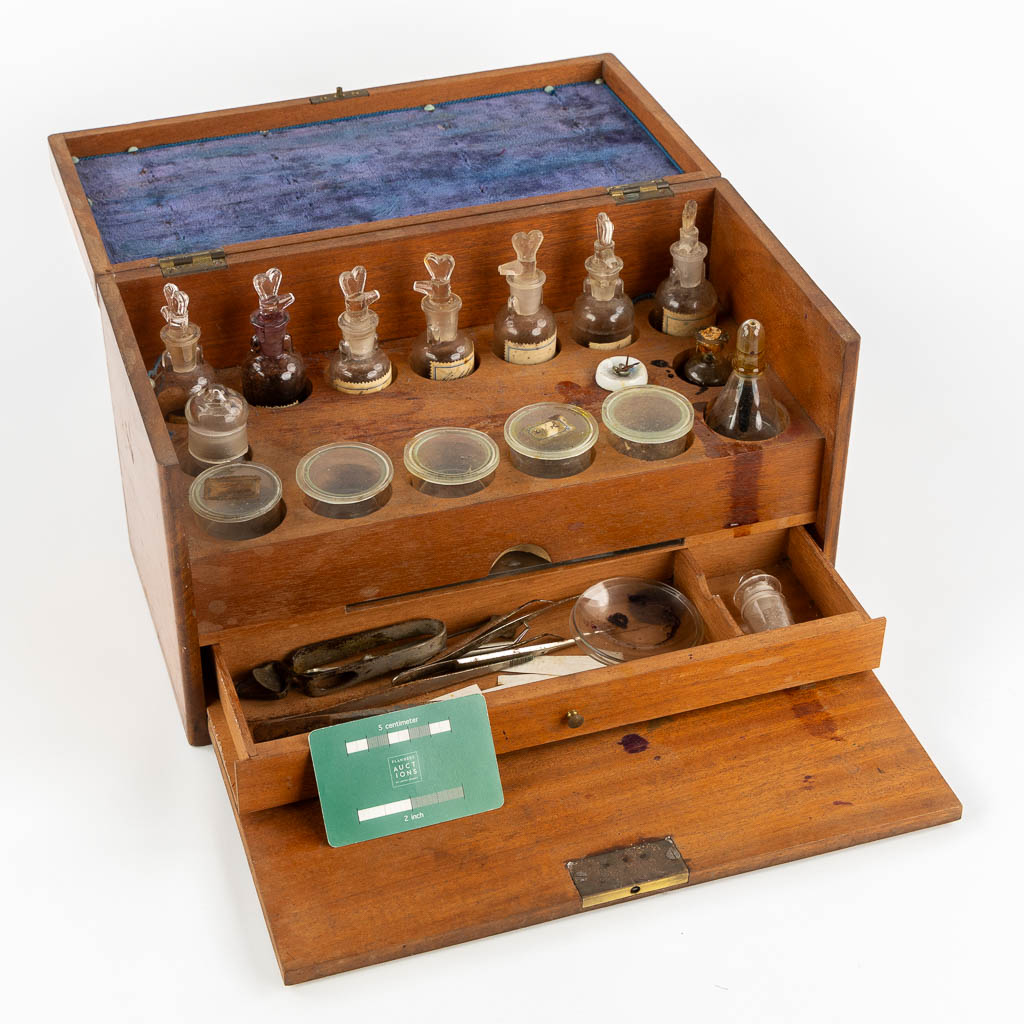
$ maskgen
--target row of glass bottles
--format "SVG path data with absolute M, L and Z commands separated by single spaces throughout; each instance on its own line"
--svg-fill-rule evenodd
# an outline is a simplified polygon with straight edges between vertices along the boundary
M 250 403 L 260 406 L 283 406 L 299 402 L 309 390 L 303 358 L 294 351 L 287 329 L 292 293 L 280 294 L 281 270 L 273 268 L 253 279 L 260 306 L 250 319 L 255 329 L 251 353 L 243 367 L 243 389 Z M 540 230 L 514 234 L 512 242 L 517 258 L 498 267 L 508 284 L 510 296 L 495 318 L 493 350 L 511 364 L 537 364 L 555 357 L 557 346 L 555 314 L 543 303 L 544 272 L 537 267 L 537 253 L 544 239 Z M 598 215 L 594 252 L 585 262 L 587 276 L 573 310 L 572 337 L 578 344 L 601 351 L 627 347 L 634 340 L 633 304 L 625 294 L 620 274 L 624 262 L 615 254 L 612 220 L 603 212 Z M 409 359 L 414 370 L 427 379 L 448 380 L 470 375 L 475 363 L 474 341 L 457 326 L 461 300 L 450 288 L 455 261 L 451 255 L 429 253 L 424 260 L 430 279 L 413 285 L 420 294 L 427 327 L 414 346 Z M 379 292 L 365 289 L 366 269 L 360 266 L 339 276 L 346 307 L 338 322 L 344 337 L 327 370 L 328 383 L 342 392 L 369 394 L 387 387 L 392 378 L 390 362 L 376 342 L 377 316 L 369 307 L 380 298 Z M 683 337 L 714 321 L 716 298 L 703 270 L 706 247 L 697 239 L 695 201 L 685 206 L 679 241 L 672 246 L 674 269 L 658 291 L 663 330 Z M 212 371 L 202 360 L 199 328 L 188 320 L 188 296 L 171 283 L 163 289 L 168 304 L 161 310 L 168 322 L 161 334 L 166 349 L 155 382 L 165 415 L 180 413 L 194 385 L 212 380 Z
M 701 386 L 717 386 L 730 380 L 722 332 L 714 326 L 718 298 L 704 271 L 707 248 L 700 240 L 696 226 L 697 203 L 691 200 L 684 205 L 678 241 L 671 246 L 673 268 L 656 293 L 656 309 L 664 332 L 680 337 L 696 336 L 697 348 L 682 368 L 683 377 Z M 287 329 L 292 293 L 280 294 L 281 271 L 274 267 L 253 279 L 260 306 L 250 319 L 255 329 L 250 354 L 242 366 L 243 390 L 248 403 L 267 408 L 299 403 L 310 389 L 302 356 L 295 352 Z M 508 282 L 510 295 L 495 320 L 493 349 L 498 356 L 513 364 L 536 364 L 552 359 L 557 351 L 556 317 L 543 302 L 544 273 L 536 265 L 544 234 L 535 230 L 514 235 L 512 241 L 517 258 L 497 268 Z M 624 262 L 615 254 L 612 221 L 603 212 L 598 215 L 594 252 L 585 262 L 587 277 L 573 310 L 572 337 L 579 345 L 598 350 L 616 350 L 630 345 L 634 336 L 633 304 L 625 294 L 620 274 Z M 457 326 L 462 300 L 450 290 L 455 261 L 451 255 L 429 253 L 424 260 L 430 280 L 415 282 L 427 325 L 409 353 L 412 370 L 427 379 L 446 380 L 468 376 L 476 364 L 473 340 Z M 358 266 L 338 277 L 346 308 L 338 320 L 343 339 L 325 369 L 327 382 L 342 393 L 367 394 L 383 390 L 392 382 L 392 364 L 377 342 L 378 317 L 370 308 L 381 295 L 366 288 L 366 268 Z M 166 349 L 153 382 L 165 417 L 183 412 L 188 398 L 214 382 L 213 370 L 202 360 L 199 327 L 188 320 L 188 296 L 170 282 L 164 287 L 166 324 L 160 333 Z M 761 423 L 763 383 L 763 333 L 757 321 L 748 321 L 740 331 L 735 369 L 747 383 L 735 402 L 738 434 L 720 428 L 727 436 L 748 435 L 751 422 Z M 216 391 L 213 398 L 222 404 L 226 399 Z

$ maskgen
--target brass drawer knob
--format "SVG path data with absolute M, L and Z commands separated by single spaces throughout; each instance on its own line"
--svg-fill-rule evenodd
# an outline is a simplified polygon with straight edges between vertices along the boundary
M 565 720 L 568 727 L 574 729 L 580 727 L 584 722 L 584 716 L 576 710 L 569 710 L 565 716 Z

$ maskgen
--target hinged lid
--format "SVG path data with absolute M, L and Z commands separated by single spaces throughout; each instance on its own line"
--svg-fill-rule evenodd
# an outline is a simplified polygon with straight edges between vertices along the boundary
M 610 194 L 620 203 L 672 196 L 670 183 L 716 177 L 717 170 L 614 57 L 605 55 L 383 88 L 336 91 L 292 101 L 53 136 L 50 145 L 76 215 L 94 274 L 154 266 L 166 276 L 221 267 L 224 255 L 355 233 L 419 219 L 435 222 L 499 207 L 522 207 Z

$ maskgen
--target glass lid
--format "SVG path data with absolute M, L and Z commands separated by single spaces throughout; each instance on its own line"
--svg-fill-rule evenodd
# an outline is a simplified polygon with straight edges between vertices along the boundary
M 604 425 L 620 438 L 638 443 L 654 444 L 671 442 L 685 436 L 692 430 L 694 419 L 694 408 L 687 398 L 667 388 L 655 385 L 639 385 L 614 392 L 605 399 L 601 412 Z
M 296 480 L 300 489 L 308 496 L 317 501 L 338 505 L 358 503 L 374 497 L 391 483 L 393 476 L 393 466 L 389 457 L 382 451 L 368 444 L 353 442 L 327 444 L 312 450 L 301 459 L 296 469 Z
M 273 470 L 261 464 L 242 462 L 213 467 L 204 471 L 193 481 L 189 493 L 189 502 L 196 514 L 208 521 L 226 523 L 247 522 L 271 511 L 282 498 L 282 482 Z
M 409 472 L 420 479 L 433 483 L 452 486 L 476 482 L 488 476 L 496 470 L 500 457 L 498 446 L 487 434 L 475 429 L 455 427 L 435 427 L 419 433 L 404 448 L 404 463 Z
M 507 419 L 504 428 L 505 439 L 510 448 L 522 455 L 541 460 L 557 461 L 573 458 L 589 451 L 596 443 L 599 431 L 597 422 L 589 412 L 575 405 L 550 402 L 542 402 L 520 408 Z

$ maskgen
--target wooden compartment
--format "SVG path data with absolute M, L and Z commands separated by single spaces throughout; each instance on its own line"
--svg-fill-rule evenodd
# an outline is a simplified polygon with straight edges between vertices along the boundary
M 55 171 L 98 291 L 131 543 L 190 743 L 214 742 L 284 977 L 295 982 L 581 910 L 566 861 L 672 835 L 694 882 L 955 819 L 961 807 L 868 670 L 878 665 L 885 621 L 868 616 L 833 570 L 859 343 L 856 333 L 710 162 L 614 57 L 602 56 L 52 136 Z M 262 721 L 315 703 L 298 695 L 268 704 L 239 700 L 233 682 L 253 665 L 315 640 L 419 615 L 441 616 L 452 631 L 536 597 L 564 598 L 615 574 L 671 580 L 694 600 L 707 626 L 706 643 L 689 651 L 486 693 L 507 804 L 496 812 L 335 851 L 325 843 L 304 734 L 257 740 Z M 75 163 L 99 155 L 406 109 L 601 78 L 679 169 L 637 189 L 612 180 L 566 191 L 538 188 L 501 203 L 457 205 L 408 216 L 228 242 L 208 251 L 111 260 Z M 513 232 L 540 227 L 546 299 L 563 328 L 582 281 L 596 214 L 612 216 L 626 291 L 637 300 L 637 339 L 628 352 L 646 362 L 652 380 L 688 396 L 698 412 L 691 448 L 662 464 L 630 460 L 599 439 L 594 464 L 580 476 L 550 482 L 525 476 L 508 464 L 501 425 L 515 408 L 544 399 L 574 402 L 597 414 L 604 395 L 592 382 L 599 354 L 576 347 L 561 329 L 559 355 L 548 364 L 513 368 L 490 353 L 491 322 L 507 293 L 496 266 L 509 258 Z M 166 275 L 182 276 L 207 359 L 230 384 L 249 346 L 252 276 L 274 265 L 296 298 L 290 330 L 309 367 L 313 394 L 293 409 L 253 410 L 249 429 L 254 458 L 275 468 L 285 485 L 286 519 L 265 537 L 237 542 L 216 541 L 198 529 L 188 508 L 183 426 L 164 423 L 147 374 L 161 350 L 159 308 Z M 708 430 L 701 415 L 710 397 L 672 371 L 682 345 L 649 325 L 650 295 L 667 272 L 683 204 L 695 202 L 726 330 L 753 316 L 767 327 L 773 386 L 789 417 L 785 433 L 760 445 L 731 442 Z M 390 504 L 365 520 L 325 520 L 304 507 L 293 476 L 299 457 L 337 439 L 372 442 L 387 451 L 397 468 Z M 455 254 L 462 326 L 475 336 L 479 360 L 473 376 L 450 384 L 424 381 L 409 370 L 406 354 L 423 320 L 412 286 L 428 250 Z M 369 268 L 369 285 L 382 291 L 380 337 L 395 366 L 396 382 L 370 400 L 336 394 L 321 379 L 323 363 L 338 342 L 338 273 L 360 263 Z M 503 459 L 491 487 L 467 499 L 430 500 L 407 485 L 402 447 L 419 429 L 442 424 L 477 427 L 497 439 Z M 798 621 L 784 630 L 745 636 L 730 601 L 739 574 L 757 566 L 779 575 Z M 529 571 L 490 575 L 499 554 L 524 546 L 545 551 L 552 563 Z M 567 609 L 537 624 L 567 635 Z M 410 894 L 399 915 L 389 900 L 397 885 Z M 569 730 L 570 709 L 584 720 Z
M 492 614 L 502 614 L 539 595 L 552 600 L 573 596 L 599 580 L 622 575 L 664 580 L 677 586 L 695 604 L 706 626 L 706 641 L 697 648 L 510 688 L 492 689 L 497 675 L 477 680 L 486 693 L 496 751 L 502 754 L 682 712 L 871 669 L 879 664 L 885 622 L 867 616 L 802 527 L 710 541 L 690 547 L 674 546 L 546 569 L 391 601 L 376 602 L 338 622 L 318 619 L 314 634 L 296 635 L 295 624 L 238 635 L 212 647 L 222 713 L 240 755 L 224 765 L 240 812 L 254 811 L 316 796 L 307 733 L 255 742 L 251 726 L 290 715 L 318 712 L 368 691 L 373 683 L 333 697 L 313 698 L 293 693 L 279 701 L 238 700 L 234 681 L 255 665 L 333 632 L 362 630 L 421 615 L 442 618 L 453 631 L 472 626 Z M 741 571 L 767 567 L 780 576 L 798 624 L 789 628 L 745 636 L 717 590 L 723 576 L 709 580 L 701 565 L 720 562 Z M 571 637 L 568 604 L 536 620 L 536 630 Z M 569 710 L 582 715 L 583 723 L 572 729 L 566 721 Z

